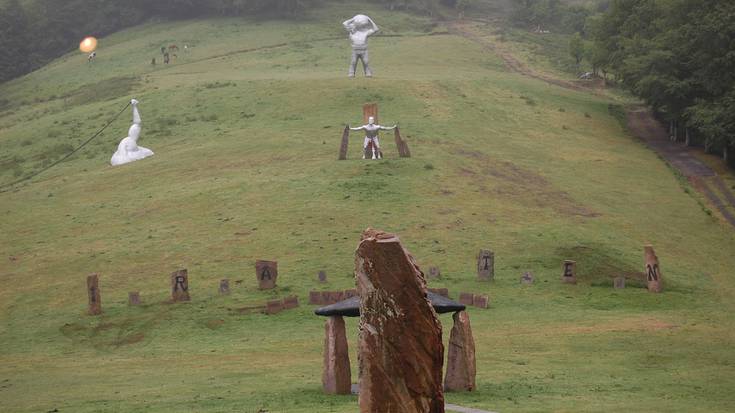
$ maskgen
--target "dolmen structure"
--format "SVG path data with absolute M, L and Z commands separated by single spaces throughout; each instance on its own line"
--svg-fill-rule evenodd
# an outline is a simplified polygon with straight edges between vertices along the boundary
M 395 235 L 369 229 L 364 232 L 356 253 L 355 275 L 358 295 L 316 310 L 315 314 L 326 317 L 323 382 L 323 390 L 329 394 L 350 394 L 351 390 L 349 357 L 344 317 L 360 317 L 359 346 L 359 404 L 361 413 L 444 413 L 444 391 L 471 391 L 475 389 L 475 350 L 468 316 L 463 305 L 441 295 L 428 291 L 424 275 Z M 442 384 L 443 353 L 442 327 L 437 314 L 453 313 L 454 327 L 450 335 L 446 379 Z

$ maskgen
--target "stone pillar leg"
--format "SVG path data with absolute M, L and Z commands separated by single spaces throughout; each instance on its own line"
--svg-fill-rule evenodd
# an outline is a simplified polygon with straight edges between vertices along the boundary
M 350 364 L 344 319 L 340 316 L 329 316 L 325 326 L 324 367 L 322 380 L 323 382 L 323 389 L 326 394 L 338 394 L 347 395 L 351 394 L 351 377 Z
M 474 391 L 476 388 L 476 369 L 475 346 L 468 314 L 464 311 L 460 311 L 453 314 L 454 324 L 450 334 L 448 353 L 448 359 L 444 387 L 445 391 Z

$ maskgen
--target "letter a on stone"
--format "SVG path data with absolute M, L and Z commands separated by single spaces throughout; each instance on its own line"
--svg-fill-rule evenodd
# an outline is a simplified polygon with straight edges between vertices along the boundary
M 444 400 L 442 384 L 443 349 L 441 324 L 427 296 L 426 281 L 411 255 L 405 250 L 395 235 L 369 229 L 364 232 L 356 253 L 355 273 L 358 292 L 361 299 L 360 309 L 359 358 L 360 385 L 359 404 L 361 413 L 444 413 Z

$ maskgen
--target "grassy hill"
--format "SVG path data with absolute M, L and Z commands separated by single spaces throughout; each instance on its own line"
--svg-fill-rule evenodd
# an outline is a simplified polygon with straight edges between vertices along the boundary
M 101 39 L 97 61 L 89 65 L 82 54 L 69 54 L 41 70 L 0 87 L 5 104 L 0 113 L 0 183 L 37 171 L 89 137 L 133 97 L 140 99 L 144 130 L 139 143 L 157 153 L 153 158 L 112 169 L 108 161 L 130 124 L 129 110 L 78 155 L 0 197 L 0 412 L 123 412 L 358 412 L 356 396 L 336 397 L 321 394 L 323 322 L 306 303 L 308 290 L 352 288 L 353 254 L 361 231 L 369 226 L 397 233 L 422 266 L 439 265 L 444 277 L 431 286 L 490 294 L 491 309 L 470 311 L 478 354 L 478 392 L 446 395 L 448 402 L 497 411 L 726 411 L 731 408 L 735 371 L 733 316 L 735 249 L 733 232 L 705 213 L 697 199 L 656 155 L 628 136 L 608 109 L 611 99 L 552 86 L 508 72 L 496 55 L 424 18 L 341 2 L 311 15 L 306 21 L 203 20 L 144 25 Z M 389 134 L 382 138 L 386 160 L 360 160 L 361 137 L 352 137 L 348 161 L 336 161 L 342 126 L 360 123 L 362 103 L 379 102 L 382 124 L 399 122 L 414 158 L 400 159 Z M 385 31 L 370 42 L 375 78 L 346 79 L 349 46 L 338 23 L 359 11 L 368 12 Z M 635 279 L 642 270 L 644 243 L 656 246 L 666 283 L 665 294 L 649 294 Z M 298 293 L 303 306 L 278 315 L 242 314 L 235 309 Z M 189 268 L 192 303 L 167 305 L 170 271 Z M 253 271 L 255 259 L 279 260 L 279 289 L 259 292 Z M 496 251 L 496 282 L 479 283 L 474 274 L 474 256 L 481 247 Z M 85 276 L 100 272 L 104 316 L 86 316 Z M 581 282 L 575 286 L 559 284 L 562 259 L 577 259 Z M 160 64 L 160 46 L 173 43 L 193 46 L 170 66 Z M 356 381 L 356 320 L 348 320 L 353 375 Z M 216 295 L 220 278 L 231 278 L 233 293 L 226 298 Z M 629 274 L 629 289 L 612 290 L 612 276 Z M 144 306 L 128 308 L 127 292 L 141 290 Z M 533 271 L 537 284 L 522 288 L 517 280 L 524 271 Z M 315 273 L 326 269 L 330 282 L 319 285 Z M 441 317 L 447 340 L 452 318 Z

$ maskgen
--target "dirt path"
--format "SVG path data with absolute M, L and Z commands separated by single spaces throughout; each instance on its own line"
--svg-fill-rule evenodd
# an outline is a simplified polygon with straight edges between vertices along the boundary
M 735 207 L 735 197 L 722 180 L 713 170 L 693 156 L 685 146 L 673 143 L 668 138 L 668 134 L 664 127 L 654 118 L 649 110 L 643 109 L 628 111 L 627 121 L 629 130 L 637 137 L 642 140 L 662 157 L 674 168 L 687 178 L 694 188 L 704 195 L 712 206 L 717 209 L 725 220 L 735 227 L 735 217 L 727 207 Z M 710 187 L 710 183 L 717 187 L 724 196 L 724 199 Z
M 708 200 L 720 213 L 725 220 L 735 227 L 735 217 L 728 208 L 735 208 L 735 195 L 727 187 L 723 180 L 714 171 L 691 154 L 686 147 L 672 143 L 668 138 L 668 134 L 664 127 L 657 121 L 647 109 L 628 111 L 628 127 L 635 136 L 642 140 L 691 182 L 692 186 L 705 196 Z M 450 33 L 460 36 L 479 44 L 485 49 L 501 58 L 509 69 L 525 76 L 540 80 L 549 84 L 577 91 L 582 91 L 599 95 L 600 91 L 569 81 L 556 78 L 546 74 L 538 72 L 530 68 L 496 43 L 481 36 L 473 30 L 472 22 L 464 21 L 452 21 L 446 23 Z M 713 184 L 726 199 L 722 199 L 709 185 Z
M 446 22 L 448 30 L 452 34 L 458 35 L 481 45 L 487 50 L 501 58 L 505 64 L 511 71 L 554 85 L 572 90 L 588 92 L 599 94 L 596 90 L 580 85 L 570 81 L 560 79 L 535 71 L 519 60 L 508 51 L 504 50 L 495 43 L 479 35 L 472 30 L 472 23 L 468 21 L 456 21 Z

